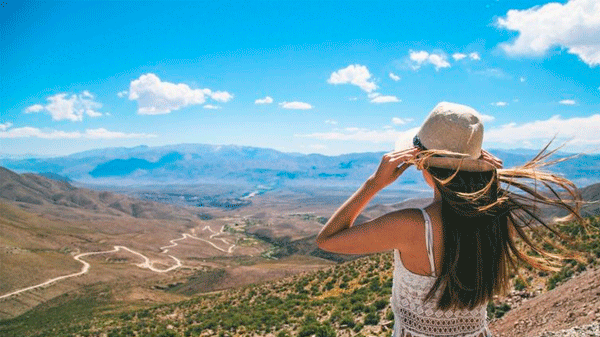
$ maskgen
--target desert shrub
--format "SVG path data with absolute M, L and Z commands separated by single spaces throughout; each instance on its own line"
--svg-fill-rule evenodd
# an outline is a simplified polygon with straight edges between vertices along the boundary
M 368 314 L 367 315 L 364 320 L 364 324 L 367 325 L 375 325 L 379 323 L 379 317 L 376 313 L 372 312 Z
M 527 286 L 525 282 L 521 279 L 516 277 L 514 285 L 515 290 L 520 291 L 526 288 Z
M 351 310 L 353 311 L 351 312 L 358 313 L 364 311 L 365 307 L 363 303 L 359 302 L 353 304 Z
M 377 310 L 375 306 L 373 305 L 367 305 L 369 306 L 365 306 L 364 311 L 366 313 L 372 313 L 377 312 Z
M 502 317 L 505 313 L 509 311 L 511 308 L 507 303 L 503 303 L 497 306 L 492 302 L 490 301 L 488 304 L 487 308 L 487 312 L 488 318 L 498 318 Z
M 573 271 L 569 268 L 564 266 L 561 270 L 550 277 L 547 282 L 547 289 L 550 290 L 554 289 L 558 283 L 562 282 L 568 279 L 573 275 Z
M 351 328 L 353 328 L 356 324 L 354 318 L 349 314 L 345 314 L 342 318 L 340 322 L 340 326 L 345 326 Z
M 315 322 L 305 323 L 300 329 L 298 336 L 301 337 L 307 337 L 311 336 L 320 337 L 335 337 L 336 335 L 335 331 L 330 325 L 326 324 L 319 324 Z
M 351 304 L 350 300 L 346 299 L 345 299 L 338 301 L 337 307 L 341 310 L 346 311 L 344 310 L 349 310 L 351 306 Z
M 375 307 L 377 311 L 381 310 L 387 307 L 388 305 L 388 300 L 384 299 L 380 299 L 376 301 L 373 304 Z
M 392 321 L 394 321 L 395 317 L 394 318 L 394 314 L 392 310 L 388 310 L 386 314 L 386 319 Z
M 363 329 L 364 325 L 365 324 L 359 323 L 355 325 L 353 329 L 354 332 L 359 332 Z

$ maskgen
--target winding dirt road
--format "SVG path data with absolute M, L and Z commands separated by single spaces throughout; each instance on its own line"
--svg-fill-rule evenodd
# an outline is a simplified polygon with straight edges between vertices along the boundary
M 141 257 L 145 262 L 134 264 L 141 268 L 150 270 L 159 273 L 165 273 L 174 270 L 183 266 L 182 261 L 171 255 L 167 255 L 175 261 L 175 265 L 169 267 L 165 269 L 158 269 L 153 266 L 154 262 L 144 255 L 127 247 L 118 245 L 120 246 L 114 246 L 113 250 L 83 253 L 75 255 L 74 259 L 83 264 L 81 271 L 51 279 L 39 284 L 14 291 L 8 294 L 0 295 L 0 300 L 2 300 L 31 290 L 48 286 L 56 282 L 69 278 L 80 276 L 86 274 L 89 270 L 90 264 L 81 258 L 88 256 L 111 253 L 115 253 L 121 250 L 124 250 Z M 177 241 L 183 240 L 187 238 L 198 240 L 209 244 L 218 250 L 227 253 L 232 253 L 232 252 L 236 245 L 229 242 L 222 238 L 218 239 L 231 246 L 226 249 L 220 247 L 208 240 L 200 238 L 190 234 L 185 233 L 179 238 L 170 240 L 171 245 L 160 247 L 161 253 L 165 254 L 170 250 L 168 249 L 178 245 Z M 208 230 L 213 233 L 209 238 L 212 239 L 216 236 L 224 233 L 224 226 L 222 226 L 219 232 L 213 231 L 209 226 L 205 226 L 202 230 Z

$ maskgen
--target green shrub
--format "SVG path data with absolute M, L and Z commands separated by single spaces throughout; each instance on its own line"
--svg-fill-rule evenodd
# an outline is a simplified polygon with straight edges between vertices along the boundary
M 343 316 L 340 322 L 341 327 L 342 326 L 345 326 L 351 328 L 353 328 L 356 324 L 354 318 L 349 314 L 347 314 Z
M 379 318 L 378 314 L 372 312 L 368 314 L 367 315 L 364 320 L 364 324 L 367 325 L 375 325 L 379 323 Z
M 377 310 L 378 311 L 383 309 L 387 307 L 388 305 L 388 301 L 385 299 L 381 299 L 374 302 L 374 305 Z
M 386 318 L 387 320 L 394 321 L 395 317 L 393 312 L 391 309 L 387 311 Z
M 515 290 L 520 291 L 526 288 L 527 286 L 525 282 L 522 279 L 518 278 L 515 281 L 514 286 Z
M 354 332 L 358 332 L 361 331 L 364 326 L 362 323 L 359 323 L 355 325 L 353 329 Z
M 498 318 L 502 317 L 505 313 L 509 311 L 511 308 L 507 303 L 503 303 L 497 306 L 492 302 L 490 301 L 487 306 L 487 310 L 488 318 Z

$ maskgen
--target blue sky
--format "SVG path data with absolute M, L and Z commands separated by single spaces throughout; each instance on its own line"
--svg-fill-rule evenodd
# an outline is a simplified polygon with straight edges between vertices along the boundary
M 0 88 L 0 154 L 66 154 L 102 147 L 188 143 L 233 144 L 273 148 L 287 152 L 334 154 L 392 150 L 397 139 L 412 136 L 429 111 L 441 100 L 470 105 L 481 113 L 485 126 L 484 145 L 489 148 L 540 148 L 556 133 L 560 140 L 570 140 L 567 150 L 600 153 L 600 0 L 575 0 L 552 3 L 541 1 L 491 1 L 301 1 L 93 2 L 28 2 L 6 1 L 0 9 Z

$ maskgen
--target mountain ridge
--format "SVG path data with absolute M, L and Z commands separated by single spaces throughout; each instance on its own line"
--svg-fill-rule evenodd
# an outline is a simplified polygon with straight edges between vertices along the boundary
M 0 165 L 21 173 L 27 172 L 56 174 L 77 182 L 95 185 L 162 184 L 174 183 L 179 184 L 214 181 L 244 184 L 252 183 L 314 186 L 325 185 L 340 186 L 364 181 L 377 167 L 384 152 L 374 152 L 352 153 L 330 156 L 319 154 L 286 153 L 272 149 L 237 145 L 219 145 L 187 143 L 154 147 L 140 146 L 129 148 L 121 147 L 90 150 L 60 157 L 16 159 L 0 158 Z M 557 164 L 549 169 L 574 181 L 580 186 L 584 186 L 600 182 L 600 154 L 590 154 L 577 157 Z M 513 167 L 524 163 L 532 157 L 520 151 L 489 150 L 503 160 L 505 167 Z M 414 170 L 407 170 L 398 186 L 418 188 L 425 187 L 419 173 Z M 555 154 L 556 158 L 569 156 L 565 154 Z

